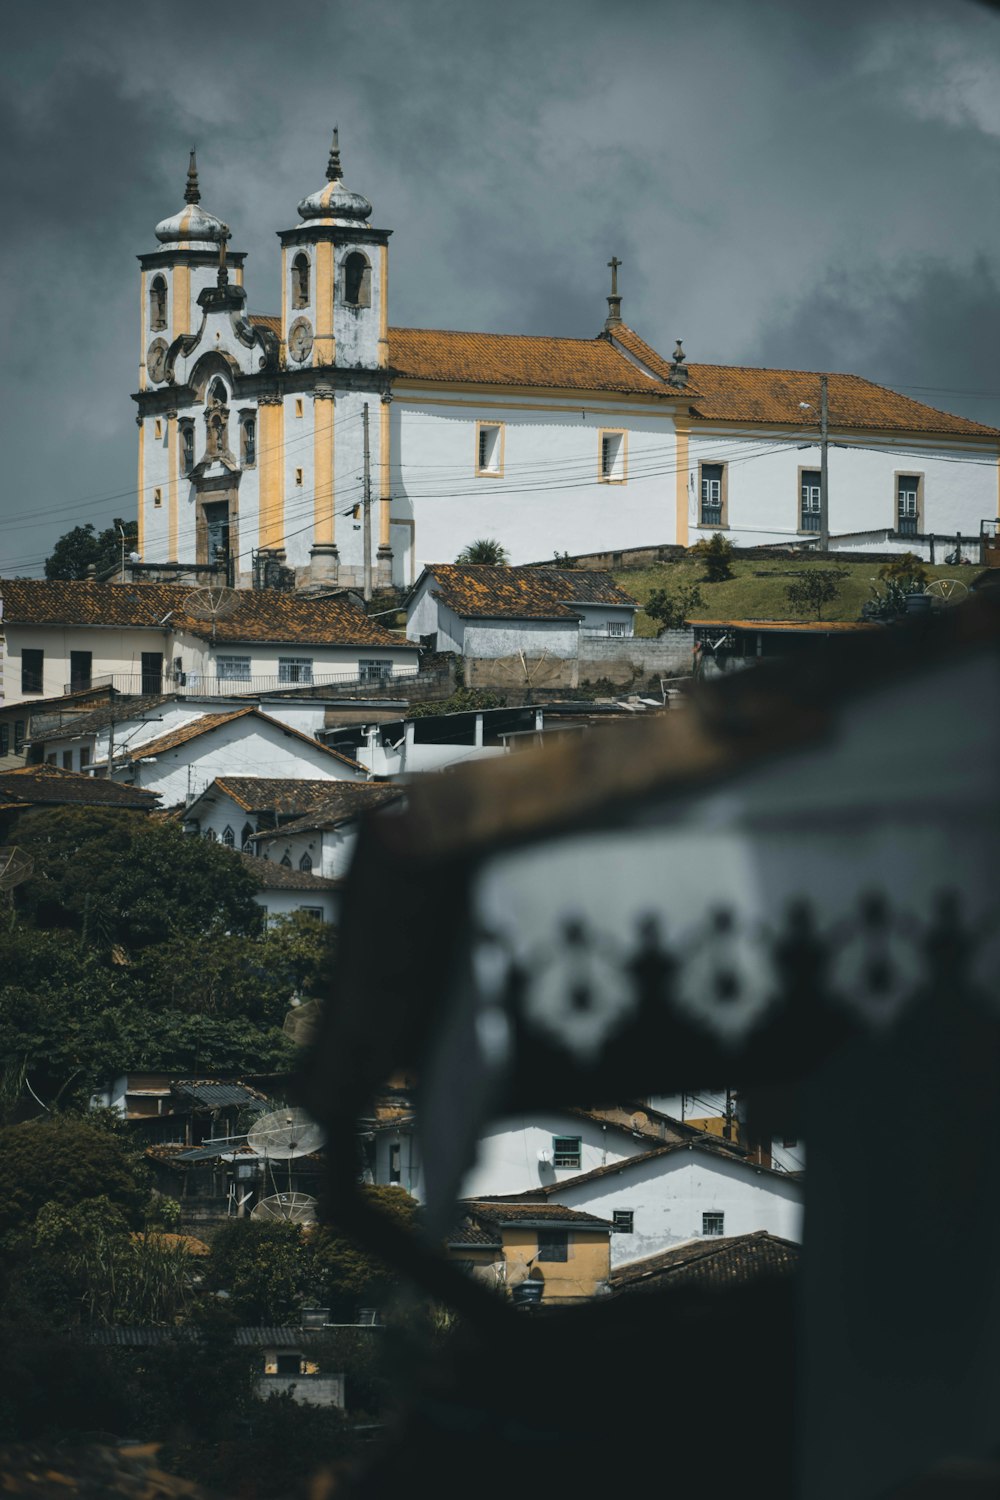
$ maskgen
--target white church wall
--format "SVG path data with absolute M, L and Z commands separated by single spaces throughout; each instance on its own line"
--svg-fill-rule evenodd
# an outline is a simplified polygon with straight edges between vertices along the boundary
M 309 562 L 318 505 L 326 512 L 332 505 L 331 497 L 317 497 L 316 492 L 314 456 L 315 450 L 315 404 L 306 391 L 288 392 L 284 397 L 284 486 L 285 500 L 284 515 L 285 561 L 290 567 L 303 567 Z

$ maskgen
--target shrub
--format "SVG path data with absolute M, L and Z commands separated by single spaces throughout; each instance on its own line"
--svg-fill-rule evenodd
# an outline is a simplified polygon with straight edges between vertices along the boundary
M 733 557 L 733 544 L 720 533 L 716 533 L 709 539 L 702 538 L 691 550 L 691 555 L 703 562 L 706 571 L 704 581 L 713 583 L 725 581 L 733 577 L 732 561 Z

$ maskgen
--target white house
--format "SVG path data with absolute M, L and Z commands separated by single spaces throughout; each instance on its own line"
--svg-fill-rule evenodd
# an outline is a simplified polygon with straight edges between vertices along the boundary
M 612 1221 L 616 1230 L 611 1243 L 612 1265 L 646 1257 L 690 1238 L 738 1235 L 763 1230 L 794 1242 L 802 1239 L 803 1184 L 796 1178 L 753 1163 L 738 1154 L 702 1141 L 667 1143 L 539 1190 L 545 1200 L 585 1210 Z
M 303 686 L 371 681 L 416 673 L 419 659 L 416 647 L 371 619 L 345 596 L 307 597 L 270 589 L 250 589 L 220 594 L 173 584 L 5 579 L 0 581 L 4 628 L 2 676 L 7 703 L 30 702 L 101 684 L 132 695 L 153 695 L 177 689 L 216 696 L 245 695 Z
M 610 573 L 576 569 L 435 564 L 424 569 L 407 604 L 407 637 L 438 651 L 453 651 L 468 657 L 502 658 L 519 654 L 572 658 L 581 654 L 581 637 L 632 638 L 637 602 L 616 586 Z
M 126 747 L 120 758 L 116 749 L 113 776 L 159 793 L 165 807 L 187 804 L 219 777 L 249 775 L 296 780 L 367 780 L 366 768 L 250 706 L 215 714 L 204 714 L 159 736 Z M 108 771 L 106 762 L 93 768 L 99 773 Z
M 425 567 L 486 535 L 500 540 L 514 563 L 666 543 L 688 545 L 720 529 L 742 546 L 817 536 L 822 378 L 819 373 L 689 363 L 679 346 L 666 358 L 623 322 L 615 268 L 606 312 L 579 338 L 391 327 L 388 306 L 390 230 L 371 227 L 372 204 L 345 184 L 338 142 L 333 143 L 323 184 L 300 200 L 296 222 L 279 232 L 281 255 L 271 314 L 252 314 L 243 285 L 245 252 L 224 249 L 229 227 L 201 206 L 197 173 L 190 171 L 181 210 L 156 224 L 157 247 L 139 255 L 139 549 L 145 565 L 196 564 L 236 583 L 250 583 L 254 561 L 288 567 L 298 582 L 361 583 L 364 566 L 358 483 L 368 442 L 374 503 L 371 565 L 379 582 L 411 586 Z M 940 411 L 849 373 L 828 376 L 830 533 L 889 532 L 919 551 L 926 536 L 978 535 L 981 520 L 997 516 L 998 430 Z
M 312 874 L 309 870 L 263 859 L 245 853 L 240 856 L 259 883 L 259 889 L 254 898 L 263 910 L 267 921 L 297 913 L 303 913 L 319 921 L 336 926 L 338 922 L 343 881 Z
M 230 776 L 217 778 L 186 807 L 184 829 L 275 863 L 335 879 L 346 874 L 356 840 L 359 819 L 368 811 L 402 800 L 401 790 L 383 784 L 355 781 Z

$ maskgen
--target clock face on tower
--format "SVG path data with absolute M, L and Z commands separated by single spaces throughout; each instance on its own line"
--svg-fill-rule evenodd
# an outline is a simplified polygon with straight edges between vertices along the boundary
M 164 339 L 155 339 L 148 347 L 146 358 L 146 368 L 150 379 L 155 383 L 161 383 L 165 378 L 168 347 Z
M 313 333 L 311 324 L 307 318 L 299 317 L 292 323 L 288 336 L 288 349 L 292 358 L 298 362 L 304 362 L 309 356 L 313 347 Z

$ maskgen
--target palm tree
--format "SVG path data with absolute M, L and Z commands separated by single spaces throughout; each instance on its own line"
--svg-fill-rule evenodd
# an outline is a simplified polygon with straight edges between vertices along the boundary
M 499 541 L 491 538 L 480 538 L 467 545 L 456 558 L 456 563 L 492 566 L 505 566 L 509 560 L 507 552 Z

